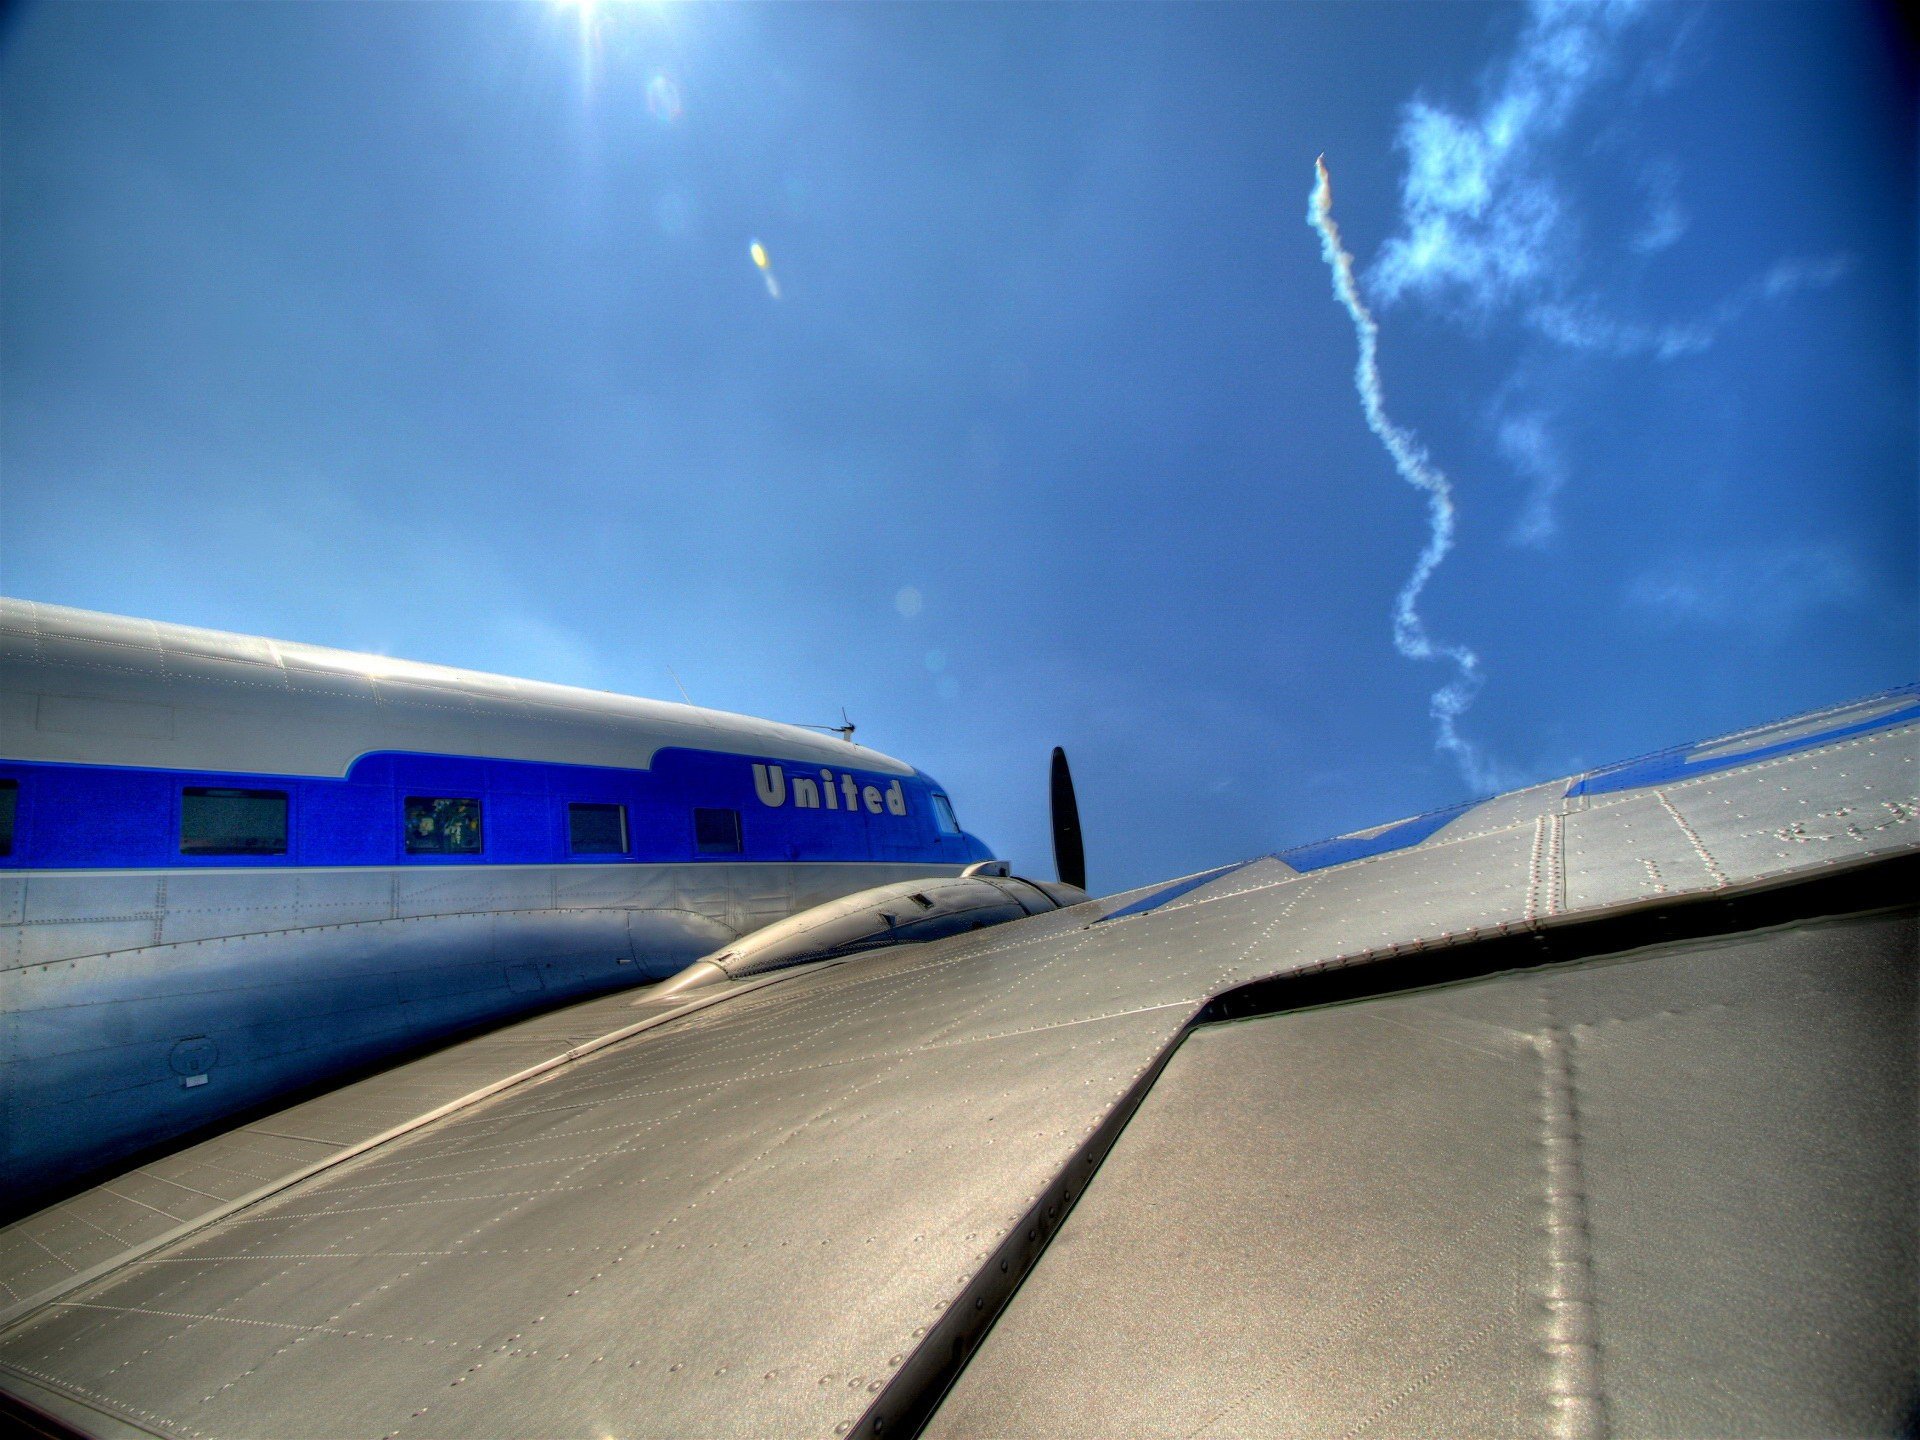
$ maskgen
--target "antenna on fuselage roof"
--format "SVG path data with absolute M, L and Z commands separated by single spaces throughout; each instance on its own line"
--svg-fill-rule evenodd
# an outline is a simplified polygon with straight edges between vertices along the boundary
M 849 719 L 846 710 L 842 707 L 842 725 L 832 726 L 795 722 L 798 728 L 806 728 L 839 735 L 844 741 L 851 743 L 857 726 Z
M 690 706 L 694 704 L 679 676 L 669 663 L 666 667 L 683 697 L 684 701 Z

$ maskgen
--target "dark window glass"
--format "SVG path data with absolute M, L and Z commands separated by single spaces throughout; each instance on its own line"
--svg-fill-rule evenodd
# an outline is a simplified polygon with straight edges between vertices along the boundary
M 569 849 L 572 854 L 620 854 L 627 850 L 627 830 L 626 807 L 618 804 L 573 803 L 568 805 Z
M 287 853 L 288 797 L 284 791 L 186 786 L 182 791 L 180 853 L 187 855 L 279 855 Z
M 695 809 L 694 814 L 697 851 L 702 854 L 738 854 L 742 849 L 739 812 L 729 809 Z
M 10 779 L 0 780 L 0 856 L 12 855 L 13 849 L 18 791 L 18 782 Z
M 941 833 L 959 835 L 960 829 L 950 801 L 945 795 L 936 793 L 931 798 L 938 827 Z
M 410 796 L 405 799 L 405 847 L 408 854 L 478 854 L 482 848 L 481 802 L 475 798 L 420 797 Z

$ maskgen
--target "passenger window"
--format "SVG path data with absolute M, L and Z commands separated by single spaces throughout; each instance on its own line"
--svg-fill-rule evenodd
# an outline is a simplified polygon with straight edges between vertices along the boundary
M 10 779 L 0 779 L 0 856 L 12 855 L 13 849 L 18 792 L 18 781 Z
M 701 854 L 739 854 L 742 850 L 740 819 L 739 812 L 729 809 L 694 809 L 694 815 L 697 852 Z
M 481 803 L 477 798 L 420 797 L 410 796 L 405 799 L 405 848 L 408 854 L 476 854 L 482 851 Z
M 950 801 L 945 795 L 936 793 L 931 798 L 938 828 L 944 834 L 959 835 L 961 831 Z
M 210 787 L 185 787 L 182 792 L 179 849 L 183 855 L 210 856 L 280 855 L 287 853 L 288 797 L 285 791 Z
M 571 854 L 621 854 L 628 849 L 626 806 L 617 804 L 573 803 L 568 805 L 569 849 Z

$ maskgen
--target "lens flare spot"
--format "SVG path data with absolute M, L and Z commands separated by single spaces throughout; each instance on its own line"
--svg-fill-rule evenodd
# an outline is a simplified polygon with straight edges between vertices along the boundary
M 912 618 L 920 614 L 923 607 L 923 598 L 921 593 L 916 587 L 906 586 L 899 590 L 894 599 L 895 608 L 900 615 L 906 618 Z
M 781 290 L 776 276 L 771 267 L 769 255 L 763 245 L 757 239 L 750 242 L 749 253 L 753 263 L 761 275 L 770 297 L 777 300 L 781 297 Z
M 676 123 L 681 118 L 683 107 L 680 91 L 672 78 L 663 72 L 656 72 L 649 81 L 646 90 L 647 108 L 655 120 L 668 125 Z

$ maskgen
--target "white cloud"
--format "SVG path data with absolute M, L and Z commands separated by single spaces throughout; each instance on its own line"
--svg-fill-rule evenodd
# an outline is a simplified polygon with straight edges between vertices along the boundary
M 1500 451 L 1528 483 L 1528 498 L 1508 534 L 1514 544 L 1536 548 L 1544 547 L 1557 536 L 1559 525 L 1554 503 L 1570 476 L 1567 462 L 1544 414 L 1539 411 L 1503 416 L 1495 434 Z
M 1634 577 L 1625 588 L 1625 602 L 1664 626 L 1768 634 L 1784 631 L 1821 610 L 1857 602 L 1867 593 L 1867 580 L 1855 559 L 1839 545 L 1784 545 L 1742 547 L 1669 560 Z
M 1678 199 L 1679 168 L 1676 162 L 1663 158 L 1649 163 L 1642 172 L 1641 185 L 1647 196 L 1647 213 L 1640 228 L 1629 242 L 1630 248 L 1641 254 L 1653 254 L 1671 247 L 1685 235 L 1690 226 L 1690 220 Z
M 1675 202 L 1661 204 L 1650 213 L 1645 224 L 1630 243 L 1633 249 L 1644 254 L 1665 250 L 1682 238 L 1690 226 L 1690 221 L 1683 208 Z
M 1650 254 L 1667 249 L 1681 239 L 1690 227 L 1690 221 L 1683 208 L 1676 202 L 1669 201 L 1661 203 L 1651 210 L 1644 225 L 1630 243 L 1634 250 L 1643 254 Z
M 1650 325 L 1613 318 L 1591 297 L 1574 300 L 1556 300 L 1537 304 L 1527 314 L 1528 323 L 1541 335 L 1568 349 L 1621 358 L 1648 356 L 1665 361 L 1700 352 L 1711 346 L 1719 327 L 1717 323 L 1682 323 Z
M 1402 184 L 1402 231 L 1384 246 L 1370 279 L 1386 302 L 1413 293 L 1483 311 L 1534 294 L 1553 283 L 1555 252 L 1567 245 L 1565 207 L 1544 146 L 1564 128 L 1579 103 L 1612 68 L 1615 37 L 1643 8 L 1638 0 L 1610 0 L 1589 4 L 1536 0 L 1519 42 L 1476 117 L 1462 117 L 1420 100 L 1407 106 L 1397 143 L 1409 158 Z
M 1609 85 L 1622 106 L 1632 88 L 1623 37 L 1652 8 L 1638 0 L 1535 0 L 1512 55 L 1492 74 L 1478 110 L 1464 115 L 1422 99 L 1407 105 L 1396 142 L 1406 156 L 1399 231 L 1384 244 L 1367 277 L 1370 290 L 1383 305 L 1410 297 L 1475 318 L 1506 310 L 1533 332 L 1566 349 L 1618 358 L 1646 357 L 1666 361 L 1700 353 L 1756 305 L 1833 284 L 1848 269 L 1848 257 L 1785 258 L 1693 317 L 1652 321 L 1621 318 L 1582 277 L 1600 260 L 1585 239 L 1585 216 L 1564 173 L 1585 156 L 1585 147 L 1566 145 L 1574 118 Z M 1677 161 L 1661 156 L 1644 164 L 1639 177 L 1648 212 L 1622 248 L 1642 257 L 1652 257 L 1676 245 L 1689 232 Z M 1641 45 L 1641 70 L 1661 63 L 1658 50 Z
M 1843 254 L 1820 258 L 1788 257 L 1776 262 L 1761 276 L 1738 287 L 1704 315 L 1688 321 L 1650 325 L 1613 318 L 1592 298 L 1550 300 L 1534 305 L 1525 318 L 1537 332 L 1567 348 L 1617 358 L 1649 357 L 1664 361 L 1703 352 L 1713 345 L 1722 331 L 1739 321 L 1759 303 L 1780 301 L 1799 293 L 1830 287 L 1851 269 L 1851 257 Z
M 1780 299 L 1808 290 L 1828 288 L 1852 269 L 1852 257 L 1843 253 L 1819 259 L 1783 259 L 1772 266 L 1753 289 L 1758 291 L 1753 298 Z

